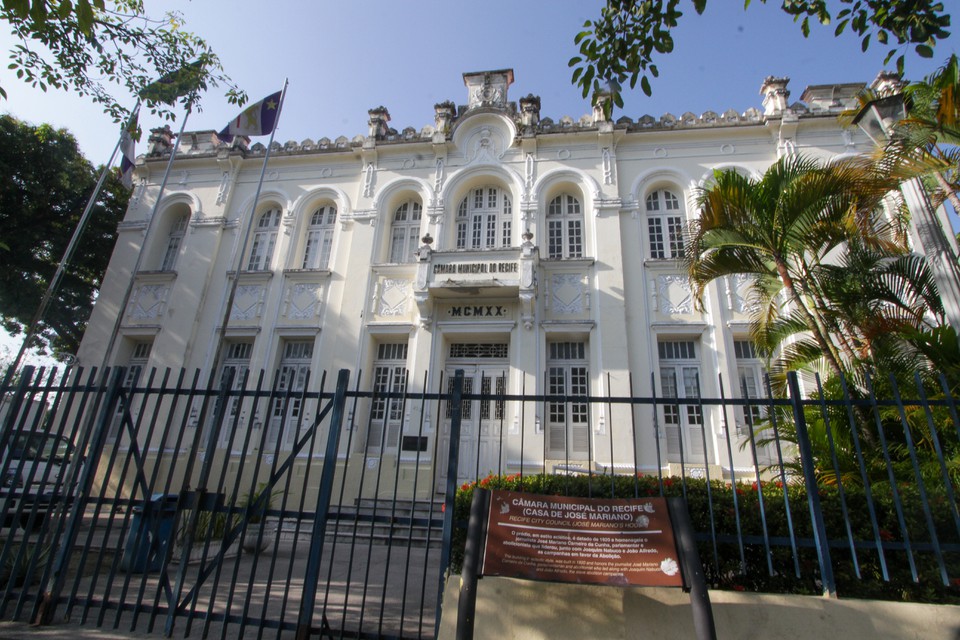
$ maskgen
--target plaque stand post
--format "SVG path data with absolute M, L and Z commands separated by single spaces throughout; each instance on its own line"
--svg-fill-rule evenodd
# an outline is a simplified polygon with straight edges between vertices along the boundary
M 472 640 L 475 620 L 477 582 L 480 576 L 487 518 L 490 502 L 490 491 L 478 488 L 473 492 L 461 577 L 461 587 L 458 605 L 457 629 L 456 636 L 457 640 Z
M 681 497 L 667 497 L 667 504 L 674 530 L 685 590 L 690 593 L 697 640 L 716 640 L 716 630 L 706 582 L 701 562 L 695 541 L 694 534 L 685 499 Z

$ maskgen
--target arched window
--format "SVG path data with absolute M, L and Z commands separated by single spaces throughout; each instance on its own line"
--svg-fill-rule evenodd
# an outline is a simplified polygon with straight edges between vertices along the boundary
M 579 258 L 583 256 L 583 224 L 581 202 L 575 197 L 568 194 L 562 194 L 555 197 L 548 205 L 546 218 L 547 228 L 548 258 Z
M 676 194 L 666 189 L 660 189 L 650 193 L 646 198 L 646 206 L 650 257 L 657 259 L 674 259 L 682 257 L 683 249 L 682 227 L 683 217 L 680 201 Z
M 175 267 L 179 253 L 189 220 L 189 214 L 185 213 L 177 216 L 170 229 L 165 250 L 160 267 L 160 271 L 172 271 Z
M 254 234 L 252 245 L 246 270 L 255 271 L 269 270 L 271 261 L 276 242 L 278 229 L 280 224 L 281 212 L 279 208 L 271 208 L 263 213 L 258 220 Z
M 330 204 L 321 206 L 312 214 L 306 234 L 304 253 L 302 265 L 302 269 L 328 269 L 330 259 L 337 212 L 336 206 Z
M 484 187 L 471 190 L 458 207 L 456 219 L 456 249 L 479 249 L 511 246 L 512 232 L 512 203 L 508 194 L 497 187 Z
M 422 205 L 416 201 L 409 201 L 400 205 L 395 211 L 392 224 L 391 237 L 390 262 L 395 263 L 404 263 L 414 261 L 414 253 L 417 249 L 420 235 L 420 223 L 422 215 Z

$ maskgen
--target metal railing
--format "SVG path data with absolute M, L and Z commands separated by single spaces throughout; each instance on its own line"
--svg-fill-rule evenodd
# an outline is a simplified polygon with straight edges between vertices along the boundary
M 492 393 L 489 383 L 473 394 L 463 375 L 388 392 L 362 388 L 362 376 L 341 371 L 331 389 L 325 376 L 296 390 L 261 373 L 240 381 L 154 370 L 133 386 L 124 385 L 123 371 L 38 372 L 26 367 L 14 383 L 0 390 L 0 515 L 0 616 L 42 622 L 67 618 L 96 626 L 206 636 L 434 638 L 446 570 L 458 565 L 470 489 L 477 485 L 592 496 L 679 495 L 687 500 L 709 581 L 717 588 L 892 597 L 955 603 L 960 575 L 960 513 L 956 497 L 960 436 L 956 404 L 945 380 L 933 391 L 919 384 L 906 391 L 884 380 L 885 397 L 851 391 L 845 384 L 828 393 L 811 379 L 803 396 L 797 376 L 790 376 L 784 398 L 727 398 L 720 380 L 720 397 L 679 399 L 637 395 L 574 396 Z M 585 449 L 571 436 L 582 423 L 563 422 L 573 415 L 588 416 Z M 678 416 L 693 420 L 670 431 Z

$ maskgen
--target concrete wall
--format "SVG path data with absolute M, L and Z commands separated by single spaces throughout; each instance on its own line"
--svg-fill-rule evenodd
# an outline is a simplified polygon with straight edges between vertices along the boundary
M 475 640 L 571 640 L 602 639 L 647 640 L 696 638 L 689 596 L 678 589 L 652 588 L 621 588 L 545 583 L 503 578 L 485 577 L 479 581 L 475 630 Z M 844 640 L 881 640 L 890 639 L 957 640 L 960 636 L 960 607 L 952 606 L 718 591 L 710 591 L 718 640 L 766 638 L 800 640 L 819 640 L 840 634 Z M 439 640 L 451 640 L 456 637 L 457 606 L 460 583 L 459 576 L 452 576 L 445 591 Z

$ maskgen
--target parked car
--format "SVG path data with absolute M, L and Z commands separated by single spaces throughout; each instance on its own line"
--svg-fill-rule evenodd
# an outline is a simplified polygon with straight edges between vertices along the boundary
M 26 530 L 35 531 L 41 527 L 47 516 L 68 493 L 65 474 L 75 454 L 75 446 L 66 437 L 39 431 L 15 431 L 11 436 L 9 443 L 0 450 L 0 509 L 3 513 L 3 526 L 10 527 L 16 522 Z

